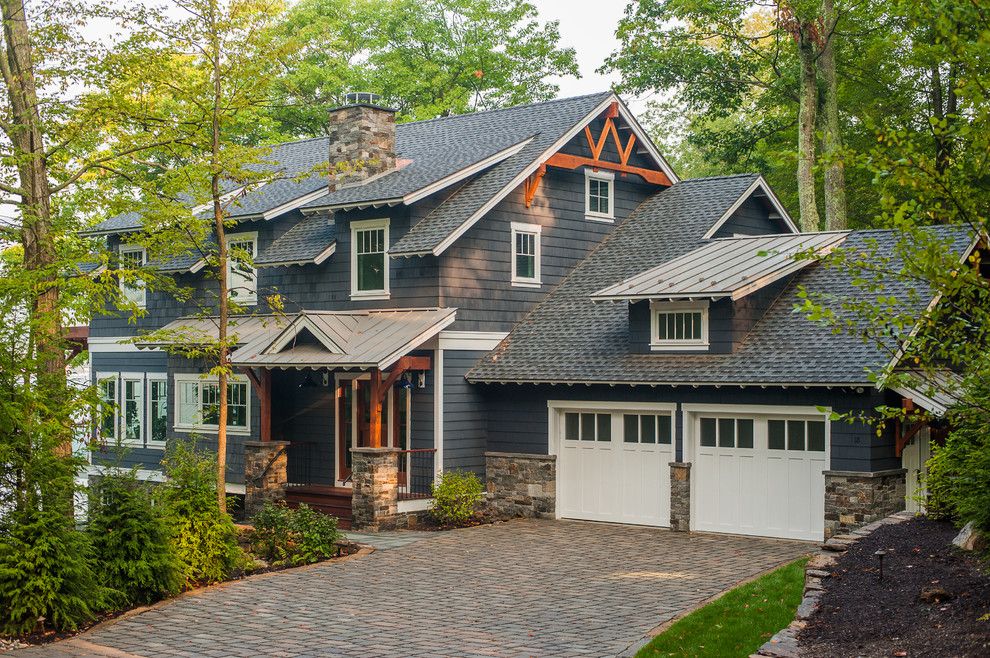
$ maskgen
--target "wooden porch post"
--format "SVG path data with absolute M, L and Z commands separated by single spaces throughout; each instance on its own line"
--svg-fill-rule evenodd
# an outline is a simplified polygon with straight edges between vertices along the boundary
M 370 398 L 369 447 L 377 448 L 381 446 L 381 416 L 384 394 L 382 383 L 381 369 L 375 368 L 370 372 L 371 382 Z
M 260 441 L 265 442 L 271 441 L 271 371 L 268 369 L 261 369 L 259 376 L 252 368 L 244 368 L 243 370 L 251 382 L 259 399 L 260 425 Z

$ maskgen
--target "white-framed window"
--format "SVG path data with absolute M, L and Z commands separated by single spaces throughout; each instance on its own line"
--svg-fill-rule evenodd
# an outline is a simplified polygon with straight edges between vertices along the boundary
M 143 375 L 121 375 L 121 410 L 122 442 L 133 445 L 144 445 L 144 420 L 145 416 L 144 401 L 144 391 L 145 381 Z
M 585 173 L 586 188 L 585 192 L 586 208 L 586 218 L 593 220 L 610 222 L 614 221 L 614 173 L 605 171 L 594 171 L 586 168 Z
M 146 264 L 146 251 L 143 247 L 135 245 L 120 245 L 119 250 L 119 265 L 122 270 L 138 270 Z M 146 287 L 143 280 L 128 277 L 127 281 L 121 279 L 120 284 L 120 289 L 124 299 L 140 307 L 144 307 L 146 303 Z
M 673 437 L 673 423 L 671 414 L 648 414 L 626 413 L 623 416 L 623 442 L 630 443 L 661 444 L 671 445 Z
M 384 299 L 389 297 L 389 259 L 388 255 L 389 237 L 389 219 L 383 219 L 351 222 L 351 298 Z
M 652 302 L 651 307 L 651 348 L 656 351 L 673 350 L 706 350 L 709 344 L 708 302 Z
M 541 287 L 541 237 L 542 225 L 511 222 L 512 257 L 511 274 L 511 282 L 514 287 Z
M 98 373 L 96 378 L 100 405 L 100 422 L 98 428 L 98 438 L 105 443 L 117 443 L 139 447 L 164 448 L 166 441 L 167 419 L 167 387 L 164 373 L 126 372 Z M 112 410 L 104 413 L 107 408 Z
M 164 444 L 167 438 L 168 388 L 167 378 L 162 377 L 148 378 L 148 423 L 149 427 L 148 444 Z
M 197 375 L 175 375 L 176 400 L 175 419 L 175 429 L 180 431 L 217 430 L 219 421 L 219 390 L 216 377 L 206 378 Z M 227 385 L 227 428 L 230 433 L 245 434 L 250 433 L 250 394 L 248 381 L 243 376 L 235 375 L 229 377 Z
M 99 398 L 101 403 L 99 409 L 98 438 L 102 441 L 116 441 L 117 437 L 118 395 L 118 382 L 119 376 L 115 374 L 98 374 L 97 377 Z
M 230 298 L 238 304 L 247 305 L 257 305 L 257 270 L 253 263 L 257 253 L 257 242 L 258 236 L 257 232 L 248 233 L 228 234 L 226 238 L 228 251 L 227 268 L 227 279 Z
M 825 422 L 820 420 L 790 420 L 770 419 L 767 424 L 768 450 L 777 450 L 819 452 L 825 452 L 826 434 Z

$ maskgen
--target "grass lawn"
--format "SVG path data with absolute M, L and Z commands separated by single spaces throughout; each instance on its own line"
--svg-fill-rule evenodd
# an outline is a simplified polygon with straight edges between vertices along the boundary
M 638 653 L 637 657 L 731 658 L 748 656 L 753 653 L 774 634 L 788 625 L 793 619 L 794 613 L 802 598 L 806 558 L 791 563 L 765 575 L 750 583 L 727 592 L 724 596 L 681 619 L 655 638 Z

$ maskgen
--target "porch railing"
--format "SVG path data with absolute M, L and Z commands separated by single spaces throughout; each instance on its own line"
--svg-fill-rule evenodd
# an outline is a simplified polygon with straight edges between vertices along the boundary
M 333 475 L 332 469 L 333 445 L 328 442 L 291 442 L 287 448 L 287 480 L 290 485 L 332 485 Z
M 399 463 L 399 480 L 398 495 L 401 500 L 420 499 L 429 498 L 431 494 L 431 488 L 434 481 L 436 447 L 427 449 L 413 449 L 399 451 L 398 459 Z

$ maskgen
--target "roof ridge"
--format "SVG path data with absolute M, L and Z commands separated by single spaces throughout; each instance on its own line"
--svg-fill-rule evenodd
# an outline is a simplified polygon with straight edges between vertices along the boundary
M 686 179 L 683 179 L 679 182 L 686 183 L 707 181 L 748 177 L 758 177 L 763 175 L 757 172 L 745 172 L 747 173 L 729 174 L 723 175 L 705 176 Z
M 536 101 L 522 104 L 451 115 L 431 118 L 397 124 L 397 128 L 401 126 L 415 125 L 452 119 L 464 118 L 532 107 L 542 105 L 548 105 L 561 102 L 578 100 L 615 93 L 611 90 L 603 91 L 561 98 L 557 98 L 541 101 Z

